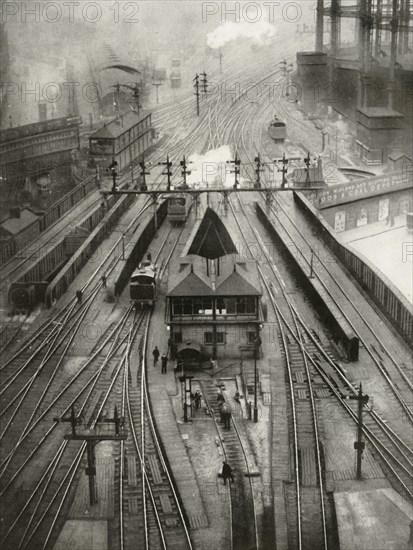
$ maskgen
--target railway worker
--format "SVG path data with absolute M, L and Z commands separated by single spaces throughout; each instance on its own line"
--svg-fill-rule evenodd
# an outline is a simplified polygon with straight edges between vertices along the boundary
M 199 409 L 201 405 L 201 395 L 200 391 L 197 390 L 195 393 L 194 399 L 195 403 L 195 410 L 199 410 Z
M 166 375 L 167 371 L 167 365 L 168 359 L 165 353 L 163 353 L 161 359 L 161 364 L 162 368 L 161 372 L 162 374 L 165 373 Z
M 220 408 L 221 406 L 225 401 L 225 399 L 220 389 L 218 389 L 217 393 L 217 397 L 218 405 Z
M 222 421 L 225 425 L 226 428 L 225 420 L 226 422 L 226 415 L 229 411 L 228 406 L 224 401 L 220 407 L 221 423 Z
M 82 303 L 82 292 L 81 290 L 77 290 L 76 293 L 77 303 L 80 304 Z
M 106 288 L 107 286 L 107 277 L 104 273 L 101 278 L 103 288 Z
M 147 255 L 147 261 L 152 262 L 152 256 L 150 252 L 148 252 Z
M 223 416 L 224 420 L 224 428 L 230 430 L 231 413 L 229 408 L 226 404 L 226 409 Z
M 155 368 L 157 364 L 160 354 L 159 350 L 158 349 L 156 345 L 152 353 L 153 355 L 153 364 Z
M 230 479 L 233 483 L 234 481 L 234 477 L 232 473 L 232 469 L 230 465 L 225 461 L 223 461 L 222 474 L 223 480 L 223 484 L 226 485 L 227 478 L 228 479 Z

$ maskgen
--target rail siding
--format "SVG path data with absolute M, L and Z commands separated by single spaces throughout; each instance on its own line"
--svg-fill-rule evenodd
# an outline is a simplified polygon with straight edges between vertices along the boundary
M 353 276 L 386 317 L 398 331 L 410 347 L 413 345 L 413 306 L 386 276 L 360 253 L 348 245 L 343 244 L 337 234 L 319 215 L 315 207 L 300 192 L 294 192 L 294 200 L 298 207 L 310 222 L 312 226 L 316 228 L 324 241 Z
M 39 235 L 56 222 L 66 213 L 70 210 L 97 188 L 96 175 L 92 175 L 77 186 L 63 197 L 48 210 L 47 210 L 43 216 L 36 220 L 19 233 L 5 243 L 0 249 L 0 259 L 3 264 L 11 259 L 17 253 L 35 240 Z
M 110 210 L 76 252 L 63 268 L 50 283 L 47 288 L 45 299 L 47 306 L 51 307 L 55 301 L 61 297 L 86 263 L 107 235 L 111 232 L 112 228 L 133 203 L 134 199 L 134 195 L 123 195 L 120 199 L 119 195 L 108 198 L 108 205 L 115 203 Z
M 120 273 L 115 282 L 115 295 L 120 295 L 128 283 L 133 272 L 141 261 L 155 234 L 155 217 L 152 215 L 145 227 L 141 232 L 134 245 L 131 253 L 126 260 Z M 167 213 L 167 201 L 163 201 L 157 209 L 157 217 L 158 227 L 162 224 L 166 217 Z

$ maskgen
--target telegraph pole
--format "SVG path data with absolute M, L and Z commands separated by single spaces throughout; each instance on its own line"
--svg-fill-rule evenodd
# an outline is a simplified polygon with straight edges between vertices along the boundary
M 135 86 L 136 87 L 132 89 L 133 95 L 137 110 L 137 115 L 139 116 L 142 106 L 140 102 L 140 91 L 137 83 Z
M 261 339 L 258 333 L 254 341 L 254 423 L 258 423 L 258 411 L 257 390 L 258 382 L 257 361 L 258 357 L 259 349 L 261 345 Z
M 191 396 L 192 392 L 192 379 L 195 377 L 184 374 L 178 378 L 181 383 L 181 392 L 183 409 L 184 417 L 184 422 L 186 423 L 192 420 L 192 400 Z
M 120 113 L 119 103 L 120 101 L 120 85 L 118 82 L 117 84 L 110 87 L 114 89 L 114 96 L 113 103 L 115 112 L 118 117 L 119 117 Z
M 199 110 L 199 95 L 200 97 L 199 88 L 199 77 L 198 72 L 193 80 L 195 83 L 194 85 L 195 89 L 196 101 L 197 111 L 197 115 L 198 117 L 200 113 Z
M 87 454 L 87 466 L 85 472 L 89 479 L 89 497 L 91 507 L 97 503 L 96 470 L 95 446 L 102 441 L 119 441 L 127 439 L 127 434 L 123 429 L 125 421 L 124 417 L 119 417 L 116 405 L 113 417 L 102 420 L 107 423 L 115 423 L 115 435 L 107 434 L 97 434 L 93 431 L 83 434 L 78 434 L 75 427 L 81 423 L 81 418 L 75 414 L 74 407 L 71 408 L 71 413 L 69 417 L 56 417 L 52 419 L 56 422 L 67 422 L 71 424 L 71 434 L 64 435 L 64 440 L 73 440 L 86 442 Z
M 183 177 L 183 184 L 184 188 L 187 188 L 187 175 L 191 175 L 191 171 L 187 170 L 187 164 L 185 156 L 185 154 L 182 161 L 180 161 L 181 168 L 182 166 L 181 174 Z
M 162 84 L 162 82 L 153 82 L 152 85 L 156 87 L 156 103 L 159 104 L 159 88 Z
M 234 173 L 235 177 L 235 181 L 233 187 L 233 189 L 237 190 L 239 183 L 238 177 L 240 174 L 240 166 L 241 162 L 238 156 L 237 151 L 234 160 L 226 161 L 226 163 L 230 164 L 234 164 L 234 170 L 231 170 L 230 173 Z
M 351 395 L 348 399 L 357 400 L 358 402 L 358 412 L 357 435 L 357 440 L 354 444 L 354 448 L 357 452 L 357 469 L 356 476 L 359 481 L 362 477 L 361 468 L 362 457 L 365 446 L 365 444 L 362 440 L 363 421 L 362 418 L 363 409 L 363 405 L 367 404 L 369 397 L 367 394 L 363 396 L 362 391 L 362 384 L 360 383 L 359 387 L 359 391 L 357 395 Z
M 288 170 L 287 166 L 288 166 L 289 161 L 290 160 L 285 157 L 285 153 L 284 152 L 282 159 L 274 159 L 275 164 L 276 163 L 280 162 L 282 163 L 282 167 L 281 169 L 277 169 L 278 172 L 282 172 L 282 179 L 281 188 L 283 189 L 287 183 L 286 175 Z
M 141 169 L 140 174 L 142 178 L 142 180 L 140 190 L 143 191 L 147 191 L 146 176 L 150 174 L 151 173 L 146 171 L 146 166 L 144 158 L 144 154 L 142 157 L 142 159 L 139 163 L 139 165 Z
M 111 170 L 112 180 L 112 193 L 115 193 L 117 189 L 116 184 L 116 179 L 118 175 L 116 169 L 118 165 L 117 161 L 113 160 L 107 171 Z
M 310 165 L 311 161 L 310 156 L 308 151 L 308 156 L 303 159 L 306 166 L 306 183 L 309 187 L 310 185 Z
M 206 96 L 207 92 L 207 85 L 208 87 L 207 80 L 207 75 L 204 71 L 201 75 L 203 77 L 201 81 L 202 87 L 202 91 Z
M 223 56 L 221 48 L 219 50 L 219 59 L 220 75 L 222 72 L 222 62 Z
M 167 177 L 167 191 L 170 191 L 171 185 L 171 179 L 172 173 L 171 168 L 173 164 L 169 159 L 169 155 L 168 154 L 166 162 L 158 162 L 158 165 L 162 165 L 166 166 L 166 171 L 162 172 L 162 175 L 166 175 Z
M 263 168 L 260 167 L 262 166 L 261 159 L 259 153 L 258 154 L 254 159 L 255 164 L 256 162 L 255 172 L 256 176 L 256 180 L 254 186 L 254 188 L 260 189 L 261 187 L 261 172 L 263 172 Z

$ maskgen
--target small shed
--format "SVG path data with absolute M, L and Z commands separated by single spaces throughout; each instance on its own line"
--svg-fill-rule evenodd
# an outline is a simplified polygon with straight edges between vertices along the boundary
M 177 345 L 177 363 L 180 367 L 183 361 L 184 368 L 189 367 L 191 368 L 196 367 L 200 367 L 202 360 L 201 346 L 198 342 L 192 341 L 187 341 Z

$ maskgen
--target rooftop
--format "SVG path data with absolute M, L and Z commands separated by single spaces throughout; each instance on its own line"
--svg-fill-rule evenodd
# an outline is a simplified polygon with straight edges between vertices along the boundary
M 19 233 L 36 220 L 40 217 L 38 216 L 28 209 L 22 209 L 20 212 L 20 217 L 11 217 L 6 220 L 0 224 L 1 230 L 2 228 L 2 233 L 6 232 L 13 236 Z
M 167 295 L 172 297 L 207 296 L 262 296 L 257 268 L 254 262 L 238 262 L 235 255 L 230 254 L 215 260 L 208 260 L 195 255 L 190 255 L 182 258 L 172 266 L 169 272 Z M 207 274 L 207 260 L 209 264 L 209 274 Z
M 188 240 L 188 244 L 183 254 L 195 254 L 205 258 L 214 259 L 225 256 L 229 254 L 237 254 L 237 249 L 226 227 L 214 210 L 208 207 L 205 212 L 204 217 L 200 221 L 196 223 L 193 231 Z
M 147 111 L 141 112 L 138 117 L 137 112 L 131 110 L 106 124 L 90 136 L 90 139 L 103 138 L 110 139 L 114 139 L 122 135 L 135 126 L 141 121 L 148 117 L 151 113 Z
M 401 117 L 405 116 L 401 113 L 384 107 L 366 107 L 356 109 L 363 114 L 368 117 Z

